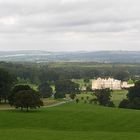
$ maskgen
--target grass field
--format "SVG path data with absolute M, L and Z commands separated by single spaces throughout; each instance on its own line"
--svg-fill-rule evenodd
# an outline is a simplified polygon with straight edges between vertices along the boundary
M 111 100 L 112 100 L 117 107 L 119 104 L 122 100 L 127 98 L 127 96 L 126 96 L 128 92 L 128 90 L 115 90 L 117 91 L 113 91 Z
M 140 140 L 140 111 L 132 110 L 127 110 L 112 108 L 108 108 L 87 104 L 81 104 L 69 103 L 64 105 L 50 108 L 45 108 L 38 111 L 34 111 L 26 113 L 27 112 L 21 112 L 13 110 L 9 111 L 0 111 L 0 140 Z
M 117 108 L 119 104 L 123 99 L 125 99 L 128 92 L 127 90 L 115 90 L 117 91 L 113 91 L 111 95 L 112 96 L 111 99 L 115 105 Z M 80 102 L 85 102 L 83 101 L 87 100 L 87 95 L 89 98 L 89 100 L 95 98 L 93 95 L 93 92 L 88 92 L 87 94 L 83 93 L 77 95 L 77 98 L 81 100 L 81 97 L 85 98 L 83 99 L 84 100 Z

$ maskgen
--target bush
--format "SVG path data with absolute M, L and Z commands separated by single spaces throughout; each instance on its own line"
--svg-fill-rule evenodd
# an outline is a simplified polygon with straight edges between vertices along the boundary
M 85 97 L 88 99 L 86 100 L 89 100 L 89 96 Z
M 79 99 L 76 99 L 76 103 L 79 103 Z
M 119 105 L 119 108 L 129 108 L 130 104 L 130 103 L 128 99 L 125 99 L 121 101 Z
M 130 108 L 135 109 L 140 109 L 140 98 L 134 98 L 130 105 Z
M 54 96 L 55 98 L 56 99 L 61 98 L 65 98 L 65 93 L 61 92 L 56 92 Z
M 92 103 L 97 104 L 97 99 L 90 99 L 89 102 L 91 105 Z
M 84 103 L 86 104 L 87 102 L 85 99 Z
M 72 100 L 74 100 L 76 96 L 76 94 L 74 93 L 72 93 L 69 95 Z
M 115 107 L 114 103 L 112 101 L 108 102 L 108 105 L 106 106 L 111 107 Z

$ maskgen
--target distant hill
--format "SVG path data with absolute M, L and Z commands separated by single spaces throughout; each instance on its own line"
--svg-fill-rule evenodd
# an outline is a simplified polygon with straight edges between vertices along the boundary
M 111 63 L 140 63 L 140 51 L 105 51 L 87 52 L 56 52 L 38 51 L 33 51 L 29 50 L 31 51 L 16 51 L 0 52 L 0 61 L 5 61 L 24 62 L 35 62 L 39 63 L 44 62 L 92 62 Z

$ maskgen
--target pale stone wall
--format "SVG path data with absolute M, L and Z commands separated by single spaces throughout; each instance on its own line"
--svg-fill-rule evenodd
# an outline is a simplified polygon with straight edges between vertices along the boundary
M 134 86 L 134 84 L 129 84 L 126 82 L 122 82 L 122 86 L 120 87 L 125 88 L 129 88 Z
M 121 90 L 123 88 L 129 88 L 135 85 L 133 84 L 131 84 L 131 85 L 126 82 L 122 82 L 119 80 L 111 78 L 105 79 L 98 78 L 97 80 L 93 80 L 92 83 L 92 88 L 93 90 L 98 89 L 103 89 L 108 88 L 114 90 Z

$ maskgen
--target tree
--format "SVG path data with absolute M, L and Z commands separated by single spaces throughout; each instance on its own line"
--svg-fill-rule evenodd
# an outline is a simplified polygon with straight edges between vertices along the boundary
M 74 94 L 79 93 L 79 84 L 75 83 L 70 80 L 58 80 L 60 81 L 56 81 L 55 84 L 55 91 L 56 89 L 55 97 L 58 97 L 56 98 L 61 97 L 62 98 L 63 97 L 64 98 L 66 94 Z
M 135 84 L 135 86 L 128 89 L 128 91 L 127 98 L 129 99 L 126 99 L 122 100 L 119 106 L 121 108 L 125 108 L 136 109 L 140 109 L 140 81 L 137 81 Z
M 12 75 L 7 71 L 3 69 L 0 69 L 0 102 L 3 98 L 5 101 L 5 103 L 8 98 L 8 95 L 11 91 L 12 86 L 13 86 L 15 81 L 15 77 Z
M 137 81 L 135 84 L 135 86 L 128 89 L 128 93 L 127 96 L 130 101 L 134 100 L 135 98 L 139 98 L 140 100 L 140 81 Z
M 17 85 L 12 89 L 11 93 L 10 93 L 8 98 L 9 102 L 10 105 L 13 106 L 15 102 L 15 94 L 21 91 L 30 90 L 31 90 L 30 86 L 28 85 Z
M 119 107 L 120 108 L 129 108 L 129 105 L 130 103 L 128 99 L 124 99 L 120 102 Z
M 100 104 L 98 105 L 109 106 L 109 107 L 112 106 L 113 108 L 114 105 L 112 101 L 111 103 L 111 94 L 112 90 L 108 89 L 98 89 L 94 91 L 94 95 L 96 96 L 97 102 Z
M 54 95 L 55 99 L 64 98 L 66 97 L 64 92 L 56 92 Z
M 48 98 L 52 96 L 53 94 L 53 90 L 49 84 L 48 82 L 44 82 L 40 84 L 38 89 L 39 89 L 40 92 L 43 98 Z
M 9 103 L 10 105 L 15 107 L 16 108 L 20 108 L 22 110 L 25 108 L 28 112 L 29 108 L 31 109 L 35 109 L 41 107 L 39 106 L 43 106 L 43 103 L 40 98 L 40 94 L 36 91 L 32 89 L 27 85 L 17 85 L 13 90 L 13 91 L 9 98 Z

